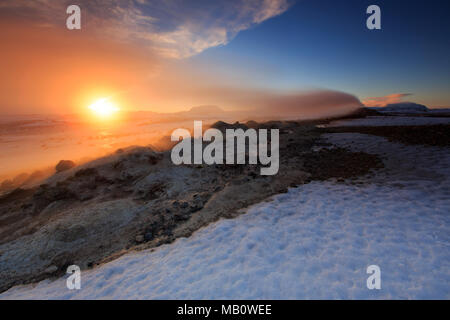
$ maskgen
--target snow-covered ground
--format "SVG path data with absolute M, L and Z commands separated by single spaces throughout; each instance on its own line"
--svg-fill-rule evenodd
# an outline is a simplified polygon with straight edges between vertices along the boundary
M 34 285 L 15 287 L 0 295 L 1 299 L 244 299 L 376 299 L 381 298 L 450 299 L 450 153 L 448 148 L 403 145 L 389 142 L 385 138 L 353 133 L 329 134 L 327 139 L 337 145 L 379 154 L 387 166 L 372 177 L 364 177 L 352 182 L 338 183 L 333 181 L 315 182 L 290 189 L 288 193 L 275 196 L 271 201 L 252 206 L 246 214 L 230 220 L 221 220 L 198 231 L 189 238 L 183 238 L 155 249 L 128 254 L 92 270 L 82 272 L 81 290 L 67 290 L 65 278 L 43 281 Z M 381 268 L 381 290 L 369 290 L 366 286 L 366 267 L 374 264 Z
M 324 125 L 321 127 L 328 127 L 351 126 L 397 126 L 420 125 L 429 125 L 446 124 L 450 124 L 450 117 L 424 117 L 402 116 L 371 116 L 364 118 L 341 120 L 332 121 L 330 124 Z

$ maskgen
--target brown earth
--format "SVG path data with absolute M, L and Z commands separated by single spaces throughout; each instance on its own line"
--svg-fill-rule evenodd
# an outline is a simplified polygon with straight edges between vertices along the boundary
M 435 146 L 450 146 L 450 125 L 446 124 L 441 124 L 439 125 L 409 126 L 371 126 L 361 127 L 357 126 L 337 127 L 332 127 L 321 129 L 323 132 L 332 133 L 354 132 L 385 137 L 390 141 L 399 142 L 410 145 L 415 144 Z

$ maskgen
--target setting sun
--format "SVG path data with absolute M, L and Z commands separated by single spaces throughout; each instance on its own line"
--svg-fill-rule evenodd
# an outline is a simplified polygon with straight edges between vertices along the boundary
M 89 106 L 89 109 L 97 116 L 103 118 L 107 118 L 111 116 L 116 113 L 119 109 L 116 105 L 107 98 L 103 98 L 98 100 Z

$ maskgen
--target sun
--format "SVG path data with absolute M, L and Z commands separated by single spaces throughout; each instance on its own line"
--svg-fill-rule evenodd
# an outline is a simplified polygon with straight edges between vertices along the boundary
M 117 112 L 119 111 L 119 108 L 112 102 L 107 98 L 101 98 L 96 101 L 89 106 L 89 109 L 97 116 L 101 118 L 108 118 L 112 116 Z

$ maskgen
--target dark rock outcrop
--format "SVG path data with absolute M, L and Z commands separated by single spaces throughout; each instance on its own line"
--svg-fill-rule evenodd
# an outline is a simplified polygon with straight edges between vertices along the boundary
M 57 173 L 69 170 L 76 166 L 76 165 L 73 161 L 69 160 L 62 160 L 56 165 L 55 169 Z

